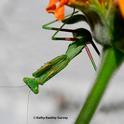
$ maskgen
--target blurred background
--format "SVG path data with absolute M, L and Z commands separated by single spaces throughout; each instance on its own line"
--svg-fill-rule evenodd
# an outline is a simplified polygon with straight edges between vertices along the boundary
M 42 25 L 54 19 L 53 16 L 46 13 L 45 8 L 47 5 L 49 0 L 1 0 L 0 3 L 0 123 L 3 124 L 68 124 L 73 124 L 84 102 L 88 92 L 92 85 L 96 75 L 96 73 L 93 69 L 85 50 L 69 64 L 69 66 L 56 76 L 47 82 L 46 85 L 40 87 L 40 92 L 38 95 L 34 95 L 31 91 L 29 94 L 29 89 L 25 85 L 22 80 L 24 76 L 31 76 L 32 71 L 33 72 L 42 65 L 53 58 L 64 53 L 66 50 L 69 43 L 62 41 L 52 41 L 51 37 L 54 31 L 48 31 L 42 29 Z M 121 68 L 111 81 L 111 82 L 95 115 L 91 123 L 92 124 L 120 124 L 124 123 L 124 81 L 124 65 Z M 67 117 L 67 119 L 39 119 L 36 117 L 47 117 L 45 116 L 54 117 Z M 91 46 L 90 47 L 96 62 L 99 67 L 99 58 L 94 51 Z M 71 13 L 73 9 L 67 8 L 65 13 Z M 77 25 L 70 26 L 72 28 L 76 28 L 80 27 L 80 24 L 75 24 Z M 88 29 L 90 28 L 83 22 L 81 25 Z M 53 25 L 59 27 L 62 23 L 57 23 Z M 69 33 L 63 35 L 69 36 Z M 27 111 L 27 104 L 28 106 L 28 114 Z M 66 26 L 68 28 L 70 27 Z

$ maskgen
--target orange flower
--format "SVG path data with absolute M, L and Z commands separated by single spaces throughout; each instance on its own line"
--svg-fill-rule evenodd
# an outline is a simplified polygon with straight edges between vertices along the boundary
M 67 5 L 69 0 L 50 0 L 48 7 L 46 9 L 48 13 L 53 13 L 58 20 L 63 20 L 64 18 L 64 5 Z
M 50 0 L 50 1 L 47 8 L 46 9 L 48 13 L 53 13 L 57 19 L 58 20 L 63 20 L 64 18 L 64 7 L 65 5 L 69 5 L 69 6 L 81 9 L 84 7 L 88 8 L 86 7 L 88 7 L 91 2 L 92 4 L 92 0 Z M 101 4 L 103 5 L 105 2 L 105 0 L 98 0 L 100 3 Z
M 124 0 L 119 0 L 117 1 L 121 12 L 123 17 L 124 17 Z

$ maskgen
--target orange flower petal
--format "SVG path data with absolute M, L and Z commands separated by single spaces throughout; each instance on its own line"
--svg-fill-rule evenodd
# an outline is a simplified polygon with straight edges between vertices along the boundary
M 80 6 L 80 7 L 83 6 L 87 6 L 90 2 L 92 0 L 70 0 L 68 1 L 68 5 L 69 5 L 73 7 Z
M 68 2 L 68 0 L 61 0 L 55 12 L 55 17 L 59 20 L 63 20 L 64 18 L 64 4 L 65 6 Z
M 48 7 L 46 9 L 48 13 L 53 13 L 58 20 L 60 20 L 64 19 L 64 5 L 66 5 L 67 4 L 69 0 L 50 0 Z
M 50 1 L 47 8 L 46 9 L 48 13 L 53 13 L 55 11 L 56 7 L 56 2 L 58 2 L 58 0 L 50 0 Z
M 61 0 L 60 3 L 62 5 L 63 5 L 67 4 L 69 0 Z
M 63 20 L 64 18 L 64 6 L 60 6 L 62 7 L 57 8 L 55 12 L 55 17 L 59 20 Z
M 118 4 L 123 17 L 124 17 L 124 0 L 118 0 Z

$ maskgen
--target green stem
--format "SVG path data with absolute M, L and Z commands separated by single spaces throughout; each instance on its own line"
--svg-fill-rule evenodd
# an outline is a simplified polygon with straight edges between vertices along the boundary
M 115 71 L 120 65 L 122 62 L 123 58 L 123 54 L 113 48 L 106 48 L 104 52 L 104 54 L 102 60 L 102 61 L 99 72 L 94 85 L 90 92 L 82 109 L 75 123 L 76 124 L 89 124 L 92 118 L 92 117 L 94 114 L 105 91 L 108 85 L 109 81 L 111 77 Z

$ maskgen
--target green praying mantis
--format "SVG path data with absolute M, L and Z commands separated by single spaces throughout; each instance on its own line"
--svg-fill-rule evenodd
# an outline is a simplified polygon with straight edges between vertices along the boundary
M 44 28 L 42 29 L 53 30 L 58 31 L 52 36 L 52 40 L 61 40 L 73 42 L 68 46 L 68 48 L 65 54 L 59 56 L 48 62 L 43 66 L 38 69 L 37 71 L 32 74 L 34 78 L 24 78 L 24 82 L 28 85 L 31 90 L 36 94 L 39 92 L 39 84 L 42 85 L 51 78 L 67 66 L 70 61 L 74 58 L 85 48 L 93 66 L 94 70 L 96 70 L 96 65 L 93 58 L 91 53 L 87 45 L 87 44 L 91 44 L 99 56 L 100 54 L 100 53 L 98 49 L 94 43 L 92 39 L 92 37 L 89 31 L 83 28 L 73 29 L 63 29 L 63 26 L 66 24 L 72 24 L 76 22 L 80 21 L 82 20 L 77 20 L 82 16 L 83 19 L 83 15 L 79 14 L 76 14 L 79 12 L 74 10 L 72 14 L 67 16 L 63 22 L 63 24 L 60 28 L 52 27 L 48 26 L 56 22 L 58 20 L 53 21 L 42 26 Z M 57 33 L 61 31 L 62 32 L 72 33 L 73 35 L 73 37 L 56 37 Z M 74 20 L 76 21 L 73 21 Z
M 111 30 L 106 29 L 110 26 L 107 25 L 110 23 L 104 25 L 102 21 L 97 27 L 92 20 L 94 18 L 91 18 L 91 20 L 93 27 L 92 29 L 95 40 L 99 42 L 103 47 L 102 56 L 100 67 L 96 77 L 96 79 L 93 86 L 90 91 L 88 96 L 75 122 L 75 124 L 89 124 L 96 110 L 105 91 L 109 83 L 109 81 L 113 75 L 115 71 L 119 68 L 122 63 L 124 59 L 123 46 L 123 44 L 119 42 L 123 39 L 119 39 L 124 34 L 121 32 L 116 32 L 120 30 L 118 25 L 114 26 L 117 30 L 113 32 L 110 33 Z M 43 25 L 43 28 L 49 30 L 57 30 L 57 32 L 53 35 L 52 39 L 55 40 L 59 40 L 72 41 L 72 42 L 69 46 L 65 54 L 59 56 L 52 60 L 48 62 L 43 66 L 39 68 L 36 72 L 33 73 L 33 77 L 32 78 L 28 77 L 26 77 L 23 79 L 26 84 L 36 95 L 39 91 L 39 85 L 42 85 L 51 78 L 66 67 L 73 58 L 74 58 L 85 48 L 91 61 L 94 68 L 96 71 L 96 66 L 92 56 L 87 46 L 89 44 L 91 44 L 94 48 L 98 55 L 100 55 L 99 51 L 96 46 L 92 40 L 92 36 L 90 32 L 87 30 L 83 28 L 79 28 L 74 30 L 72 29 L 63 29 L 64 24 L 74 24 L 80 21 L 84 21 L 88 23 L 90 23 L 89 22 L 85 16 L 81 14 L 77 14 L 77 12 L 73 12 L 72 15 L 67 18 L 63 21 L 63 25 L 59 28 L 49 27 L 49 25 L 55 22 L 57 21 L 54 21 L 47 24 Z M 72 33 L 74 37 L 69 37 L 65 38 L 61 37 L 55 37 L 56 35 L 59 31 L 68 32 Z M 116 34 L 114 33 L 119 33 L 118 37 L 115 35 L 110 35 L 111 33 Z M 102 35 L 99 33 L 102 33 L 106 35 Z M 110 41 L 108 42 L 103 42 L 105 41 Z M 116 23 L 116 19 L 115 22 L 113 23 Z M 111 41 L 112 38 L 112 43 Z M 118 42 L 116 41 L 119 40 Z

